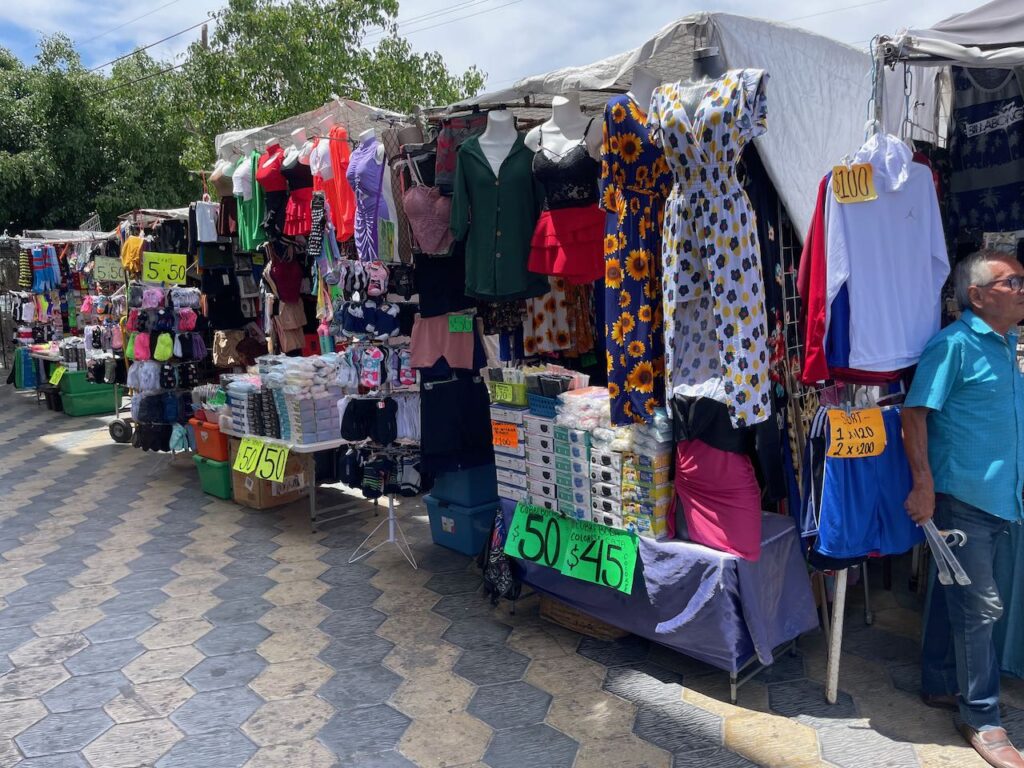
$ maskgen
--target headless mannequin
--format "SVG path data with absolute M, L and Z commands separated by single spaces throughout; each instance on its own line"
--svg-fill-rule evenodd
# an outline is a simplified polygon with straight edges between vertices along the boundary
M 530 130 L 525 136 L 525 144 L 531 151 L 536 152 L 543 148 L 549 156 L 556 158 L 565 154 L 579 143 L 585 143 L 590 155 L 599 160 L 601 139 L 600 131 L 595 131 L 589 119 L 580 109 L 579 92 L 571 92 L 567 96 L 553 96 L 551 117 L 543 124 Z
M 661 82 L 660 78 L 649 70 L 639 66 L 633 69 L 631 86 L 627 94 L 645 114 L 649 108 L 653 91 Z
M 694 121 L 696 109 L 715 80 L 722 76 L 725 72 L 725 66 L 717 47 L 695 49 L 693 60 L 693 81 L 686 84 L 680 89 L 684 109 L 691 122 Z
M 265 140 L 265 148 L 268 152 L 273 146 L 279 145 L 279 140 L 275 137 Z M 266 168 L 270 167 L 275 160 L 275 156 L 273 155 L 266 160 L 262 167 Z
M 357 138 L 358 145 L 362 145 L 371 138 L 375 138 L 375 130 L 371 128 L 360 133 Z M 378 142 L 376 148 L 375 155 L 375 159 L 378 164 L 382 163 L 384 159 L 384 148 L 382 143 Z
M 488 113 L 486 129 L 479 138 L 479 144 L 484 155 L 490 165 L 495 176 L 499 175 L 501 166 L 518 138 L 512 113 L 506 110 L 494 110 Z
M 291 133 L 292 145 L 286 150 L 283 162 L 283 167 L 291 168 L 298 162 L 301 152 L 303 146 L 306 142 L 306 133 L 304 128 L 299 128 Z

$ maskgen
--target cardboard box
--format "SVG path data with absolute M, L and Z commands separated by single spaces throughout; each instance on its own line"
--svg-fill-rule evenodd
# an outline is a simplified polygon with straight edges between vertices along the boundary
M 286 464 L 283 483 L 275 483 L 231 470 L 234 500 L 241 505 L 254 509 L 266 509 L 288 504 L 306 497 L 309 492 L 309 485 L 313 476 L 313 455 L 290 453 Z M 233 465 L 241 441 L 237 438 L 231 438 L 229 444 L 229 461 Z
M 504 407 L 492 404 L 490 408 L 492 420 L 503 421 L 520 425 L 524 424 L 524 419 L 529 413 L 527 409 L 523 408 L 514 408 Z
M 495 464 L 497 468 L 508 470 L 519 473 L 525 473 L 527 470 L 527 463 L 525 458 L 518 458 L 495 452 Z
M 496 469 L 496 474 L 497 482 L 501 484 L 523 488 L 527 487 L 527 475 L 525 474 L 504 469 Z
M 523 423 L 528 434 L 533 435 L 548 437 L 552 436 L 554 429 L 554 420 L 534 415 L 527 415 L 523 417 Z

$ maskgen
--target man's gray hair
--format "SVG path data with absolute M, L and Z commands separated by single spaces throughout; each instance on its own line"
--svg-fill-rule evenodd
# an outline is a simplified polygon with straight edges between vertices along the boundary
M 956 300 L 961 309 L 972 309 L 969 293 L 970 286 L 984 286 L 992 280 L 992 271 L 989 264 L 994 261 L 1008 261 L 1017 262 L 1016 255 L 994 250 L 980 250 L 969 255 L 956 264 L 954 276 L 954 288 Z

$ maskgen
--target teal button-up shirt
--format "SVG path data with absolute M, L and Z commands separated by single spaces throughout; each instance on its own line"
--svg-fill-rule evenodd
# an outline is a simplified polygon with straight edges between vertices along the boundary
M 968 309 L 960 319 L 936 334 L 925 347 L 906 400 L 906 406 L 931 408 L 928 418 L 928 453 L 936 491 L 947 494 L 998 517 L 1017 522 L 1024 520 L 1022 493 L 1024 489 L 1024 382 L 1016 360 L 1016 332 L 1002 336 Z

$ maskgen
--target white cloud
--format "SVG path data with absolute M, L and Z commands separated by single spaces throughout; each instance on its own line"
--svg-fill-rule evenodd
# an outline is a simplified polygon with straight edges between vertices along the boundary
M 402 0 L 399 18 L 412 46 L 418 51 L 438 50 L 452 68 L 460 71 L 474 63 L 488 74 L 488 88 L 501 88 L 516 78 L 564 66 L 582 64 L 635 47 L 674 19 L 701 10 L 760 16 L 768 9 L 763 0 L 725 0 L 707 6 L 692 0 L 674 4 L 650 0 L 614 3 L 603 0 L 455 0 Z M 11 3 L 0 5 L 0 45 L 16 46 L 1 36 L 66 32 L 78 43 L 84 61 L 91 67 L 203 20 L 219 4 L 215 0 L 52 0 L 46 3 Z M 828 0 L 778 0 L 769 7 L 774 20 L 787 21 L 844 42 L 864 45 L 876 33 L 892 33 L 905 26 L 926 26 L 963 9 L 963 0 L 931 0 L 922 14 L 920 5 L 894 0 Z M 167 59 L 179 54 L 199 36 L 199 28 L 149 50 L 155 57 Z M 168 2 L 172 3 L 140 20 L 95 39 L 90 39 Z

